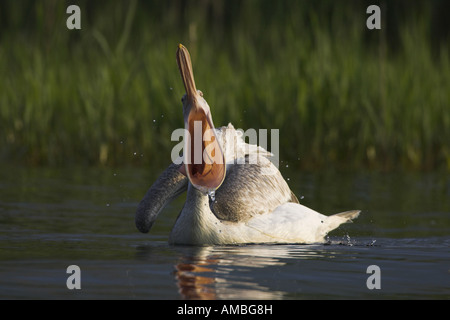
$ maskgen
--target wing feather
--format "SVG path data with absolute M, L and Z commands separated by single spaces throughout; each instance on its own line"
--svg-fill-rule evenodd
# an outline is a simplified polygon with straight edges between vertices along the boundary
M 273 212 L 278 206 L 292 200 L 292 192 L 279 171 L 270 160 L 263 156 L 253 155 L 248 155 L 243 159 L 236 159 L 233 164 L 228 169 L 226 178 L 220 188 L 216 191 L 214 200 L 210 198 L 210 205 L 211 211 L 215 214 L 218 219 L 231 222 L 238 222 L 246 221 L 257 215 L 267 214 Z

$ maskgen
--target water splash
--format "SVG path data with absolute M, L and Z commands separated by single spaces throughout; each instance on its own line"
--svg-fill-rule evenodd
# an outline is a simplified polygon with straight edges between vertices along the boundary
M 346 236 L 347 244 L 351 246 L 353 245 L 352 240 L 348 234 Z
M 354 242 L 349 235 L 350 234 L 346 234 L 343 238 L 343 244 L 349 246 L 353 246 L 354 244 Z

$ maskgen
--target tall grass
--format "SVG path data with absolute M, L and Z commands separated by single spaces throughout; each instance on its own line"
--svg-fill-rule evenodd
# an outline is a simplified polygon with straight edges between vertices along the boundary
M 102 2 L 94 7 L 87 1 L 79 1 L 82 13 L 82 31 L 68 30 L 65 26 L 65 2 L 48 0 L 39 2 L 29 1 L 32 8 L 9 5 L 8 10 L 15 10 L 7 29 L 0 36 L 0 160 L 29 164 L 150 165 L 170 162 L 170 149 L 177 143 L 170 141 L 171 131 L 183 126 L 180 99 L 184 92 L 175 61 L 177 43 L 184 43 L 191 52 L 197 83 L 211 107 L 215 124 L 219 126 L 231 122 L 239 129 L 255 128 L 280 129 L 280 158 L 292 165 L 317 167 L 342 165 L 393 169 L 403 167 L 414 169 L 450 168 L 450 58 L 448 42 L 440 41 L 433 47 L 430 38 L 432 16 L 429 10 L 417 10 L 413 18 L 396 20 L 395 31 L 384 25 L 382 31 L 368 31 L 365 26 L 365 2 L 351 5 L 333 2 L 246 1 Z M 35 28 L 21 25 L 27 15 L 32 17 Z M 393 41 L 389 33 L 394 31 L 399 36 Z

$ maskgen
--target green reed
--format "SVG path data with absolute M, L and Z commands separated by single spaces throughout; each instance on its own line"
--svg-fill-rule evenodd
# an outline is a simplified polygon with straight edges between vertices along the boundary
M 307 167 L 342 166 L 392 169 L 402 167 L 413 169 L 450 168 L 450 57 L 448 44 L 440 41 L 434 49 L 429 38 L 431 14 L 425 11 L 396 25 L 397 38 L 393 46 L 388 29 L 367 31 L 364 2 L 357 9 L 321 0 L 317 6 L 303 2 L 235 1 L 210 3 L 208 7 L 201 7 L 199 2 L 191 1 L 181 10 L 178 3 L 113 2 L 87 10 L 90 2 L 80 1 L 81 11 L 91 13 L 82 19 L 82 31 L 69 31 L 65 26 L 65 7 L 59 2 L 33 2 L 36 27 L 24 32 L 25 10 L 18 7 L 16 22 L 0 37 L 0 89 L 0 159 L 5 162 L 54 165 L 74 164 L 105 165 L 158 165 L 170 162 L 170 151 L 176 143 L 170 140 L 171 131 L 184 125 L 180 99 L 184 92 L 175 61 L 176 44 L 184 43 L 191 52 L 197 84 L 210 104 L 216 127 L 232 122 L 236 128 L 253 128 L 280 129 L 280 159 L 294 166 Z M 53 7 L 54 21 L 45 15 Z

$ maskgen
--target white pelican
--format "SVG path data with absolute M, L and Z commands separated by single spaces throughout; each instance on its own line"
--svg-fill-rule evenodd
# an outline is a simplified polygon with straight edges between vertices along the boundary
M 328 216 L 323 215 L 300 204 L 279 171 L 268 158 L 271 154 L 259 146 L 246 144 L 239 133 L 230 125 L 218 129 L 214 128 L 210 109 L 201 92 L 196 89 L 189 52 L 181 43 L 177 51 L 177 61 L 186 92 L 182 99 L 185 128 L 193 139 L 185 139 L 184 163 L 180 165 L 172 164 L 164 171 L 150 188 L 138 206 L 135 219 L 137 228 L 142 232 L 148 232 L 157 216 L 167 203 L 187 189 L 187 199 L 168 238 L 171 244 L 217 245 L 256 243 L 298 243 L 307 244 L 324 242 L 328 232 L 358 216 L 360 211 L 354 210 Z M 204 136 L 203 142 L 199 145 L 194 144 L 195 134 Z M 201 154 L 207 154 L 196 160 L 192 150 L 200 150 Z

